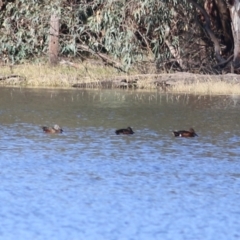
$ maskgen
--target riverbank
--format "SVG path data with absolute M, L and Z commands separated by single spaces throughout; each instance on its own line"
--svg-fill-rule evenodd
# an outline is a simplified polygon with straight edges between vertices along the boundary
M 42 87 L 52 87 L 75 88 L 109 88 L 157 90 L 164 92 L 198 94 L 240 94 L 240 75 L 233 74 L 217 75 L 204 75 L 181 72 L 177 73 L 157 74 L 152 70 L 145 74 L 140 74 L 138 71 L 134 70 L 129 74 L 120 73 L 116 70 L 114 68 L 105 66 L 101 63 L 97 62 L 72 63 L 67 61 L 62 61 L 60 65 L 56 67 L 50 67 L 46 64 L 28 64 L 9 66 L 1 66 L 0 81 L 0 86 Z

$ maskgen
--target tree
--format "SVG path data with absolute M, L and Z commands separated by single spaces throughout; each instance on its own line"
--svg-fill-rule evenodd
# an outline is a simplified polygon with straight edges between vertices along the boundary
M 50 18 L 53 13 L 61 13 L 59 40 L 60 56 L 88 58 L 92 54 L 113 65 L 119 69 L 127 71 L 134 66 L 138 66 L 140 71 L 148 73 L 147 65 L 155 66 L 155 72 L 187 71 L 201 73 L 221 73 L 223 69 L 228 72 L 231 65 L 236 71 L 240 64 L 240 17 L 237 12 L 240 7 L 239 0 L 166 0 L 162 1 L 156 0 L 89 0 L 85 1 L 75 0 L 54 0 L 50 1 L 44 0 L 38 1 L 12 0 L 2 2 L 0 14 L 0 56 L 5 55 L 13 62 L 20 62 L 25 59 L 36 59 L 47 54 L 49 37 L 49 26 Z
M 239 12 L 240 8 L 240 1 L 238 0 L 229 0 L 228 2 L 230 14 L 232 22 L 232 27 L 234 43 L 234 49 L 233 64 L 234 68 L 240 68 L 240 16 Z
M 240 66 L 240 15 L 238 14 L 240 7 L 240 0 L 223 1 L 225 0 L 206 0 L 201 3 L 205 5 L 202 8 L 201 4 L 194 0 L 188 0 L 201 14 L 201 20 L 202 26 L 211 40 L 213 44 L 214 48 L 214 52 L 217 63 L 216 68 L 223 69 L 231 65 L 237 73 Z M 220 46 L 223 45 L 223 47 Z

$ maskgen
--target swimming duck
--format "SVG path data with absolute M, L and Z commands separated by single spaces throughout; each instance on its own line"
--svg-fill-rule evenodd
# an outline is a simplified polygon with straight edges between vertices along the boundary
M 115 132 L 117 135 L 122 134 L 129 135 L 130 134 L 134 134 L 134 133 L 131 127 L 127 127 L 126 129 L 120 129 L 115 131 Z
M 48 127 L 44 126 L 42 128 L 45 133 L 61 133 L 64 131 L 59 127 L 60 126 L 56 124 L 52 127 Z
M 193 137 L 198 136 L 195 132 L 193 128 L 190 128 L 189 131 L 184 130 L 174 131 L 173 130 L 173 135 L 176 137 Z

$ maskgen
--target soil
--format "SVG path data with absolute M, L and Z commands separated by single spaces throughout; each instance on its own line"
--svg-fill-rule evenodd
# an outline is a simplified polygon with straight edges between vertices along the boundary
M 125 76 L 117 76 L 111 79 L 108 79 L 91 82 L 83 83 L 85 82 L 78 83 L 74 83 L 72 86 L 76 88 L 86 88 L 90 87 L 92 88 L 96 87 L 105 88 L 161 88 L 165 90 L 169 87 L 181 84 L 187 85 L 197 83 L 212 82 L 216 81 L 217 82 L 221 81 L 226 82 L 233 84 L 240 84 L 240 75 L 235 74 L 215 75 L 205 75 L 182 72 L 181 73 L 165 74 L 145 74 Z
M 240 75 L 235 74 L 213 75 L 207 75 L 195 74 L 183 72 L 178 73 L 158 74 L 147 74 L 129 75 L 125 75 L 115 76 L 109 79 L 102 79 L 90 81 L 84 81 L 84 79 L 79 80 L 68 80 L 71 82 L 71 86 L 75 88 L 127 88 L 150 89 L 157 88 L 161 89 L 165 91 L 168 88 L 179 84 L 184 85 L 190 85 L 196 83 L 212 82 L 216 81 L 217 82 L 221 81 L 226 82 L 233 84 L 240 84 Z M 16 75 L 10 75 L 8 76 L 0 76 L 0 81 L 2 85 L 23 85 L 27 78 Z

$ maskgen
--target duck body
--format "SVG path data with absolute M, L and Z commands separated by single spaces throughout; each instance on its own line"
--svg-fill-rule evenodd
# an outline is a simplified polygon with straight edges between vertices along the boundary
M 122 134 L 127 135 L 134 134 L 134 133 L 131 127 L 129 127 L 125 129 L 119 129 L 114 132 L 118 135 Z
M 52 126 L 54 127 L 49 127 L 43 126 L 42 128 L 45 133 L 61 133 L 64 131 L 58 126 L 60 125 L 55 124 L 57 125 Z
M 193 128 L 190 128 L 189 131 L 184 130 L 174 131 L 173 130 L 173 135 L 176 137 L 193 137 L 198 136 L 195 132 Z

